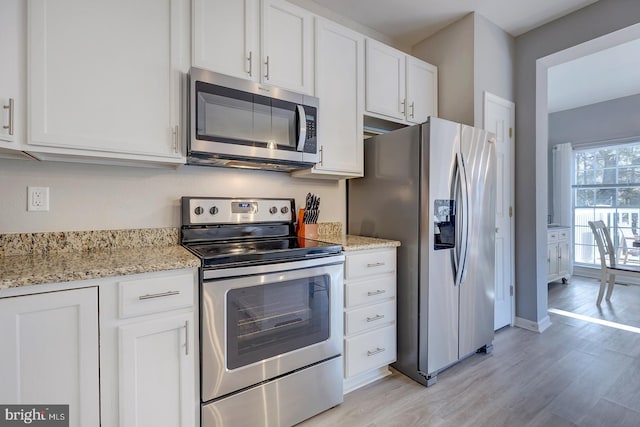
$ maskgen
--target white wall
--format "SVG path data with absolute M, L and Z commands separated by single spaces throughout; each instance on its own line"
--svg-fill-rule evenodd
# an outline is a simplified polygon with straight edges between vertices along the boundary
M 330 181 L 295 179 L 285 173 L 208 167 L 184 166 L 176 170 L 110 166 L 0 159 L 0 233 L 90 230 L 168 227 L 180 227 L 179 200 L 181 196 L 262 197 L 295 197 L 297 207 L 302 205 L 308 191 L 321 197 L 320 222 L 333 221 L 345 222 L 346 209 L 345 194 L 345 181 Z M 26 212 L 27 186 L 49 186 L 51 199 L 49 212 Z

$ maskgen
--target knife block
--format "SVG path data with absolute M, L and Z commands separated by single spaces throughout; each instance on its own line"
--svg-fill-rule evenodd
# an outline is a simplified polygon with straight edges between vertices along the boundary
M 304 209 L 299 209 L 298 216 L 298 225 L 297 236 L 300 237 L 310 239 L 318 239 L 318 223 L 310 224 L 305 224 L 303 220 L 305 211 Z

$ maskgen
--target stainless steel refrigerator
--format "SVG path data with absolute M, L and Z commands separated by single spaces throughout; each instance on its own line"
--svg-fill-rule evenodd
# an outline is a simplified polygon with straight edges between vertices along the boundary
M 492 350 L 494 315 L 496 159 L 493 133 L 430 116 L 426 123 L 397 130 L 365 140 L 365 177 L 348 181 L 348 233 L 353 234 L 399 240 L 402 244 L 398 249 L 397 324 L 397 362 L 391 366 L 424 385 L 435 384 L 439 372 L 476 351 Z

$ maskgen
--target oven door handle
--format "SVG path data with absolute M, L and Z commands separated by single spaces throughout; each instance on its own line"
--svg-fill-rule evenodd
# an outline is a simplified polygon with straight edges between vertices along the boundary
M 299 124 L 298 132 L 297 151 L 300 152 L 304 151 L 304 147 L 306 140 L 307 131 L 306 120 L 306 113 L 304 107 L 298 104 L 296 110 L 298 118 L 298 126 Z

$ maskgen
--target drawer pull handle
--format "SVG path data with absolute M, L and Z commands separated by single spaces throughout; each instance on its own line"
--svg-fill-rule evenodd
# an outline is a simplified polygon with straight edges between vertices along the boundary
M 140 296 L 139 295 L 139 300 L 144 300 L 163 297 L 178 295 L 180 294 L 180 291 L 168 291 L 166 292 L 154 294 L 148 294 Z
M 384 318 L 386 316 L 382 315 L 377 315 L 373 317 L 367 317 L 366 320 L 367 322 L 371 322 L 379 320 Z
M 381 294 L 386 293 L 386 290 L 378 290 L 374 291 L 370 291 L 366 294 L 369 296 L 373 296 Z
M 387 349 L 378 347 L 374 350 L 371 350 L 367 351 L 367 355 L 368 357 L 385 351 Z
M 185 355 L 188 356 L 189 354 L 189 320 L 185 321 Z
M 8 111 L 9 118 L 8 119 L 8 125 L 4 125 L 2 129 L 7 129 L 10 136 L 14 135 L 14 100 L 13 98 L 9 98 L 9 102 L 7 105 L 3 105 L 3 109 L 7 109 Z
M 370 268 L 383 266 L 386 264 L 383 262 L 378 262 L 374 263 L 369 263 L 367 264 L 367 268 Z

